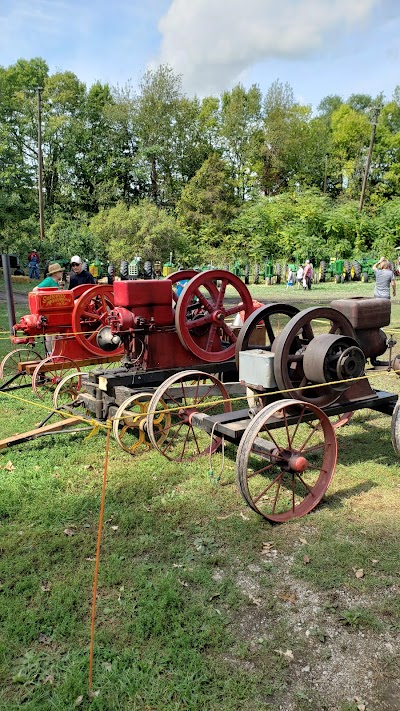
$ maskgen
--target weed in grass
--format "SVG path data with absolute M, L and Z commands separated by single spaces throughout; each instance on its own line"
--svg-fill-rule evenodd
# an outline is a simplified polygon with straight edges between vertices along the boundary
M 344 625 L 358 629 L 363 628 L 369 628 L 377 630 L 382 627 L 377 618 L 368 610 L 361 608 L 353 608 L 341 611 L 338 620 Z

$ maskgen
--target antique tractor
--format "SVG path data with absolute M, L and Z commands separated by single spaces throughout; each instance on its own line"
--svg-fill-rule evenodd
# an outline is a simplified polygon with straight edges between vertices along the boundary
M 376 299 L 344 299 L 335 301 L 329 306 L 310 308 L 300 312 L 290 304 L 268 304 L 253 312 L 244 323 L 236 343 L 236 352 L 240 381 L 252 394 L 247 409 L 233 411 L 227 388 L 216 376 L 196 370 L 176 374 L 159 386 L 148 404 L 148 416 L 142 415 L 142 426 L 153 445 L 169 460 L 181 462 L 190 461 L 201 454 L 213 454 L 224 439 L 238 445 L 236 465 L 238 487 L 249 506 L 260 515 L 273 522 L 281 522 L 307 514 L 321 501 L 333 477 L 337 459 L 336 429 L 347 422 L 355 409 L 369 408 L 392 416 L 392 440 L 395 451 L 400 456 L 400 411 L 398 395 L 373 389 L 365 375 L 366 358 L 382 354 L 387 346 L 387 339 L 381 328 L 390 322 L 390 302 Z M 132 432 L 135 421 L 128 406 L 119 413 Z M 254 331 L 261 325 L 265 328 L 265 344 L 253 344 Z
M 321 282 L 332 280 L 336 283 L 342 283 L 351 279 L 351 264 L 348 260 L 336 258 L 325 259 L 320 262 L 318 274 L 318 281 Z
M 110 342 L 105 346 L 97 345 L 97 336 L 107 322 L 108 316 L 114 305 L 112 285 L 82 285 L 70 290 L 58 290 L 54 288 L 45 288 L 28 294 L 30 313 L 22 317 L 14 327 L 11 339 L 12 343 L 21 347 L 7 354 L 0 364 L 0 377 L 3 381 L 2 390 L 7 388 L 18 379 L 20 387 L 25 387 L 32 376 L 32 388 L 41 397 L 46 390 L 52 390 L 61 377 L 70 369 L 79 370 L 80 366 L 105 363 L 119 360 L 123 353 L 123 348 Z M 35 345 L 39 335 L 44 337 L 46 357 L 39 353 Z
M 258 284 L 261 276 L 266 284 L 270 285 L 275 281 L 277 285 L 281 282 L 282 268 L 280 263 L 275 264 L 271 259 L 266 258 L 261 265 L 257 263 L 254 266 L 254 284 Z

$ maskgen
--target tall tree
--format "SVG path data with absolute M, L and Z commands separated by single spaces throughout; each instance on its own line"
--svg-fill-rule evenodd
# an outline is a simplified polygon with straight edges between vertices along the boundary
M 261 114 L 262 95 L 258 86 L 253 84 L 247 91 L 240 83 L 229 92 L 223 92 L 221 99 L 221 135 L 224 142 L 224 156 L 232 165 L 239 197 L 242 201 L 250 196 L 256 178 L 255 167 L 259 159 L 263 138 Z

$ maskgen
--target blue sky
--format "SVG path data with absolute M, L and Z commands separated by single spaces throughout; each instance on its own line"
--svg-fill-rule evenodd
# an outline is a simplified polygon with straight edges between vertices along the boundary
M 276 78 L 291 85 L 298 100 L 316 107 L 321 99 L 328 94 L 339 94 L 344 98 L 358 92 L 376 95 L 382 91 L 389 100 L 396 85 L 400 83 L 400 0 L 241 0 L 0 0 L 0 65 L 8 66 L 20 58 L 44 57 L 51 72 L 70 70 L 89 85 L 97 80 L 122 85 L 130 81 L 135 88 L 145 70 L 166 62 L 182 75 L 184 90 L 190 95 L 218 94 L 240 82 L 247 86 L 257 82 L 264 93 Z

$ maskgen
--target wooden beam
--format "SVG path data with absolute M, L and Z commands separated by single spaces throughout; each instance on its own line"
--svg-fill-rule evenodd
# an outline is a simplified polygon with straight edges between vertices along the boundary
M 82 417 L 69 417 L 60 421 L 47 425 L 16 435 L 10 437 L 0 441 L 0 450 L 38 437 L 55 433 L 75 425 L 82 423 Z

